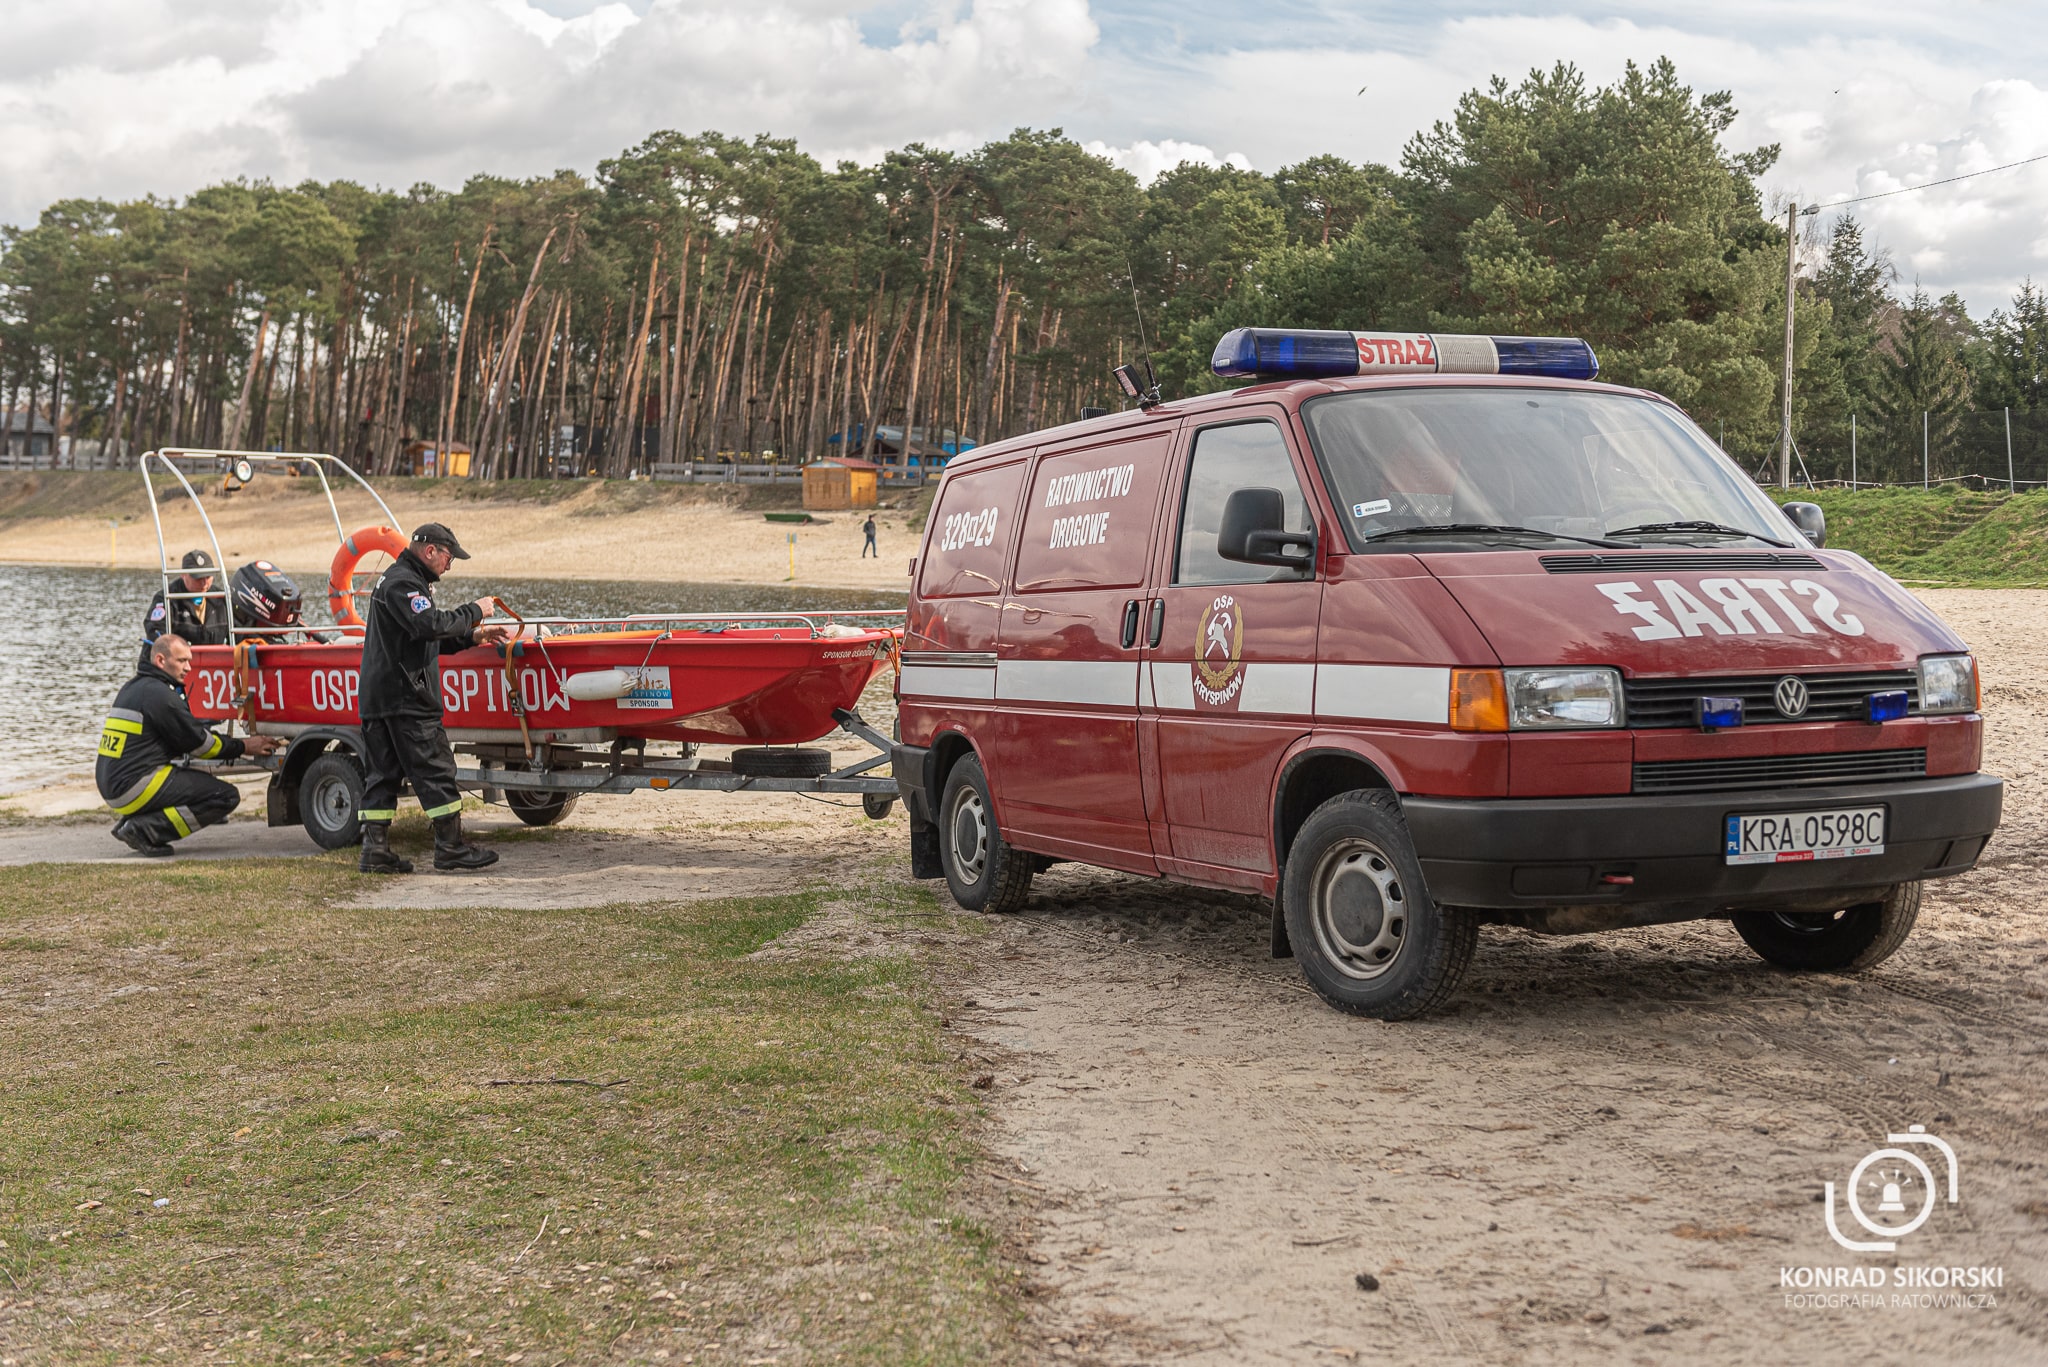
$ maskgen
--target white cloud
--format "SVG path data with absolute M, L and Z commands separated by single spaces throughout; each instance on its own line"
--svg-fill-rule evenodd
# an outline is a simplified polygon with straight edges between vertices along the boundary
M 1129 172 L 1143 185 L 1148 185 L 1160 175 L 1187 161 L 1211 167 L 1226 165 L 1247 170 L 1253 165 L 1243 153 L 1233 152 L 1219 156 L 1209 146 L 1172 139 L 1157 140 L 1140 140 L 1120 148 L 1096 139 L 1083 143 L 1085 150 Z
M 22 222 L 63 195 L 181 195 L 222 176 L 350 178 L 395 187 L 423 178 L 449 186 L 478 171 L 521 176 L 595 164 L 659 128 L 789 136 L 823 160 L 871 157 L 913 139 L 961 150 L 1022 125 L 1060 127 L 1145 180 L 1184 159 L 1272 168 L 1321 152 L 1392 163 L 1411 134 L 1451 115 L 1459 94 L 1486 81 L 1569 59 L 1597 83 L 1615 79 L 1624 61 L 1670 56 L 1696 90 L 1731 89 L 1742 112 L 1730 145 L 1784 144 L 1769 192 L 1823 202 L 1916 184 L 2048 150 L 2048 29 L 1999 6 L 1721 0 L 1715 5 L 1580 0 L 1572 14 L 1499 13 L 1508 0 L 1446 0 L 1431 13 L 1374 2 L 1290 6 L 1288 22 L 1220 0 L 493 0 L 0 0 L 0 221 Z M 1932 290 L 1960 289 L 1979 313 L 2002 302 L 2024 274 L 2048 278 L 2048 163 L 1855 207 L 1873 235 Z

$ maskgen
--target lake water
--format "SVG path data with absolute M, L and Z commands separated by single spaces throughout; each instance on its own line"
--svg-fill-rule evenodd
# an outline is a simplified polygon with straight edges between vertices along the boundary
M 0 795 L 21 790 L 64 776 L 91 772 L 99 726 L 115 693 L 134 673 L 144 613 L 161 580 L 153 571 L 0 565 Z M 437 586 L 438 601 L 451 605 L 494 592 L 528 617 L 612 616 L 633 613 L 902 609 L 903 592 L 712 584 L 530 580 L 477 581 L 452 576 Z M 325 571 L 290 572 L 312 606 L 308 619 L 325 622 Z

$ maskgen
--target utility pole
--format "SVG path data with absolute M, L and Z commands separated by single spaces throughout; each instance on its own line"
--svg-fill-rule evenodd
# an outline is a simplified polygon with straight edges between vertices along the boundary
M 1792 450 L 1792 418 L 1794 351 L 1794 305 L 1796 274 L 1797 221 L 1798 211 L 1796 203 L 1787 203 L 1787 262 L 1785 296 L 1784 353 L 1779 482 L 1780 488 L 1789 488 Z

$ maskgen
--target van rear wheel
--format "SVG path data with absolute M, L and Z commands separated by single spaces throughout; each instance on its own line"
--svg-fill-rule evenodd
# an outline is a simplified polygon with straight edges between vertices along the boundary
M 1921 882 L 1895 884 L 1882 899 L 1831 912 L 1799 913 L 1766 911 L 1738 913 L 1732 919 L 1737 932 L 1755 953 L 1774 966 L 1793 971 L 1853 972 L 1871 968 L 1889 957 L 1904 941 L 1916 922 L 1921 903 Z
M 1346 793 L 1326 801 L 1307 818 L 1287 855 L 1282 903 L 1294 954 L 1312 988 L 1330 1005 L 1341 1011 L 1388 1020 L 1412 1019 L 1437 1007 L 1453 993 L 1468 965 L 1477 940 L 1477 921 L 1468 910 L 1438 907 L 1430 897 L 1396 795 L 1380 789 Z
M 1033 874 L 1032 856 L 1010 849 L 997 828 L 984 770 L 978 758 L 970 755 L 957 762 L 949 772 L 941 797 L 939 829 L 942 866 L 952 897 L 965 910 L 995 913 L 1015 912 L 1025 904 Z

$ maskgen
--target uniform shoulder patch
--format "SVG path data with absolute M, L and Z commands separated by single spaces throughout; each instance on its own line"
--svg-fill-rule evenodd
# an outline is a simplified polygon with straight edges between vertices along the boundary
M 166 615 L 166 606 L 162 603 L 158 603 L 152 606 L 150 613 L 150 621 L 162 621 Z
M 433 606 L 431 598 L 423 594 L 412 594 L 409 599 L 409 604 L 413 612 L 417 614 L 428 610 Z

